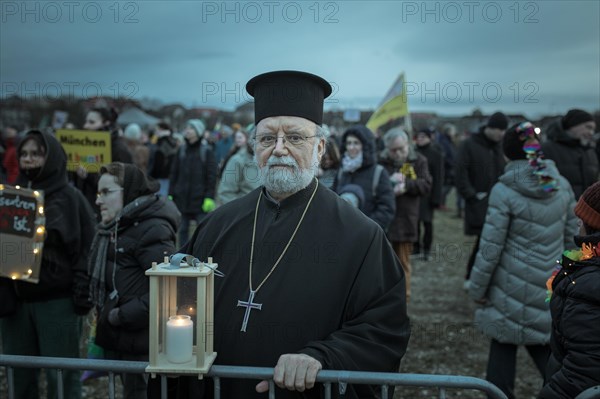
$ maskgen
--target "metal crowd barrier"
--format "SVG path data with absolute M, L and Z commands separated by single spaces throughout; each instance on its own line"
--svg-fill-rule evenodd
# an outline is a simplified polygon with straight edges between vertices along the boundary
M 438 389 L 440 399 L 446 399 L 446 389 L 470 389 L 485 392 L 491 399 L 507 399 L 506 395 L 494 385 L 484 380 L 478 378 L 462 376 L 418 374 L 386 373 L 349 371 L 321 370 L 317 376 L 317 381 L 325 386 L 325 398 L 330 399 L 332 395 L 332 385 L 337 384 L 341 395 L 347 388 L 348 384 L 357 384 L 380 385 L 383 398 L 387 397 L 390 386 L 406 386 L 433 387 Z M 64 399 L 64 394 L 62 385 L 62 370 L 80 370 L 103 371 L 108 373 L 108 393 L 110 399 L 115 399 L 115 374 L 126 373 L 145 373 L 147 362 L 44 357 L 6 355 L 0 354 L 0 367 L 7 367 L 8 389 L 8 399 L 15 399 L 13 383 L 13 368 L 38 368 L 57 369 L 58 387 L 58 399 Z M 271 378 L 273 374 L 273 368 L 226 366 L 213 365 L 206 377 L 214 379 L 214 399 L 220 399 L 220 379 L 226 378 L 269 380 L 269 399 L 275 399 L 274 383 Z M 162 398 L 166 399 L 167 394 L 166 376 L 162 375 Z

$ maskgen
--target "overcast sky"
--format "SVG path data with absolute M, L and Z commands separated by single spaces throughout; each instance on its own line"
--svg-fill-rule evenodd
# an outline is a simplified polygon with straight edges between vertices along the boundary
M 600 1 L 459 1 L 455 2 L 389 1 L 261 1 L 253 2 L 133 1 L 4 1 L 0 3 L 0 73 L 2 98 L 14 94 L 52 97 L 63 94 L 87 97 L 97 94 L 156 98 L 165 103 L 176 102 L 191 106 L 232 109 L 248 100 L 243 86 L 254 75 L 271 70 L 288 69 L 304 70 L 322 76 L 334 86 L 334 92 L 326 104 L 327 109 L 359 108 L 374 109 L 400 73 L 405 72 L 410 111 L 430 111 L 448 115 L 471 112 L 476 106 L 489 113 L 498 110 L 523 113 L 532 117 L 550 113 L 562 113 L 575 106 L 592 111 L 600 108 Z

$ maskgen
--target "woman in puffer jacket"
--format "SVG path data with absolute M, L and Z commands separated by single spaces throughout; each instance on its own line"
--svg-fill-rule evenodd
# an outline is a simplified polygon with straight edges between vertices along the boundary
M 98 311 L 98 317 L 95 343 L 105 349 L 105 357 L 109 359 L 137 361 L 147 361 L 149 350 L 149 280 L 144 272 L 151 267 L 152 262 L 161 262 L 165 256 L 174 253 L 176 232 L 180 222 L 180 215 L 173 202 L 157 195 L 159 188 L 158 182 L 148 180 L 144 173 L 134 165 L 115 162 L 101 167 L 96 204 L 100 207 L 101 222 L 93 242 L 90 259 L 91 281 L 90 287 L 91 297 Z M 142 374 L 124 374 L 122 378 L 125 399 L 139 399 L 147 397 L 147 377 Z
M 555 271 L 547 283 L 551 296 L 550 307 L 552 318 L 551 354 L 546 371 L 546 384 L 539 394 L 538 399 L 573 398 L 582 392 L 600 384 L 600 216 L 600 182 L 589 187 L 580 198 L 575 208 L 575 213 L 581 220 L 580 235 L 575 237 L 575 243 L 579 248 L 575 250 L 565 251 L 562 258 L 561 267 Z
M 537 138 L 536 129 L 530 122 L 523 122 L 508 129 L 503 139 L 503 151 L 509 161 L 502 176 L 492 189 L 479 249 L 469 283 L 469 296 L 482 306 L 475 312 L 475 326 L 491 340 L 486 379 L 500 388 L 509 398 L 513 398 L 516 358 L 516 353 L 519 345 L 524 345 L 543 377 L 550 350 L 549 345 L 551 323 L 549 310 L 545 301 L 546 297 L 545 283 L 562 251 L 567 247 L 577 228 L 574 212 L 575 198 L 569 184 L 558 172 L 553 162 L 541 159 L 540 144 Z

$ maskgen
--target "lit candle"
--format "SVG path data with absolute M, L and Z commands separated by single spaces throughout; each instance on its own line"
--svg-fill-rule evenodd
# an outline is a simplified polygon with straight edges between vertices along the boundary
M 175 316 L 170 316 L 167 323 L 166 334 L 166 352 L 167 360 L 172 363 L 185 363 L 192 360 L 193 342 L 193 323 L 189 316 L 185 315 L 177 315 Z

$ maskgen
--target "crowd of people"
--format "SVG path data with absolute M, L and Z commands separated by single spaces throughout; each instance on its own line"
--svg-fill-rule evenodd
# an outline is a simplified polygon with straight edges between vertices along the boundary
M 527 121 L 513 121 L 496 111 L 480 129 L 459 142 L 454 125 L 416 127 L 413 132 L 397 126 L 385 132 L 373 132 L 363 125 L 350 126 L 335 136 L 323 123 L 323 101 L 332 91 L 328 83 L 317 75 L 279 70 L 250 79 L 246 88 L 255 100 L 255 124 L 223 126 L 215 136 L 200 119 L 190 119 L 179 135 L 164 121 L 147 131 L 134 124 L 118 127 L 116 111 L 99 108 L 89 110 L 83 130 L 109 132 L 113 163 L 67 172 L 67 155 L 53 134 L 32 129 L 20 137 L 16 128 L 4 128 L 0 156 L 0 183 L 45 191 L 46 233 L 39 284 L 0 279 L 3 294 L 14 300 L 0 303 L 3 353 L 24 355 L 78 357 L 83 317 L 94 309 L 96 341 L 108 359 L 148 361 L 148 280 L 144 273 L 151 263 L 179 250 L 201 259 L 216 257 L 226 278 L 215 280 L 215 347 L 219 364 L 273 367 L 278 397 L 321 396 L 314 381 L 320 369 L 396 372 L 407 348 L 410 331 L 407 307 L 411 297 L 411 263 L 416 257 L 431 263 L 434 213 L 447 209 L 447 194 L 455 187 L 457 215 L 463 217 L 465 234 L 475 236 L 475 245 L 466 266 L 465 289 L 478 305 L 474 322 L 491 341 L 486 377 L 512 399 L 517 347 L 525 346 L 544 380 L 539 398 L 569 397 L 600 383 L 600 248 L 600 200 L 599 163 L 594 141 L 595 123 L 592 114 L 573 108 L 542 136 L 538 127 Z M 125 398 L 157 397 L 161 389 L 159 380 L 149 380 L 143 375 L 122 375 Z M 210 382 L 181 378 L 169 382 L 169 396 L 211 398 Z M 262 397 L 269 384 L 234 381 L 222 382 L 223 397 Z M 15 369 L 15 395 L 20 398 L 39 398 L 36 370 Z M 81 381 L 77 372 L 64 372 L 65 398 L 81 398 Z M 376 397 L 373 386 L 349 387 L 346 397 Z M 274 88 L 303 87 L 294 100 Z M 56 372 L 47 372 L 48 390 L 56 390 Z M 562 269 L 553 269 L 562 255 Z M 290 246 L 307 250 L 288 252 Z

